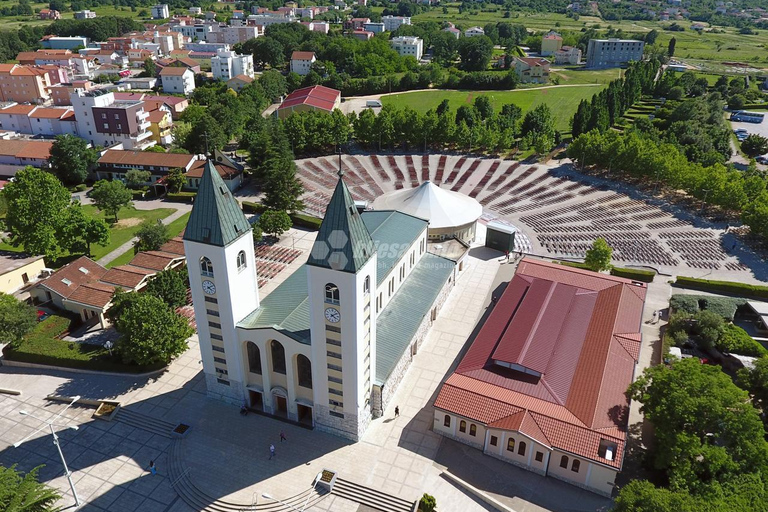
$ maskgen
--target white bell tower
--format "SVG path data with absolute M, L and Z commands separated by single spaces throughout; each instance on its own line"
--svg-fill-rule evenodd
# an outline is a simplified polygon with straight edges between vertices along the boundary
M 329 203 L 315 243 L 307 262 L 309 309 L 311 333 L 315 428 L 332 432 L 357 441 L 371 421 L 371 399 L 375 374 L 376 330 L 375 314 L 372 303 L 377 283 L 377 256 L 373 241 L 357 209 L 340 171 L 337 186 Z
M 237 323 L 259 307 L 255 254 L 251 227 L 211 160 L 207 161 L 195 201 L 183 238 L 204 372 L 209 396 L 238 404 L 242 404 L 245 394 L 245 377 L 242 373 L 242 352 L 236 330 Z

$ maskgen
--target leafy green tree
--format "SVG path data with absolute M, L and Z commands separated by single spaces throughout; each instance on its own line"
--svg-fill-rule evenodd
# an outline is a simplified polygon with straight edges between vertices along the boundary
M 79 202 L 75 202 L 66 209 L 64 217 L 64 222 L 59 236 L 62 244 L 71 254 L 81 253 L 91 256 L 91 245 L 96 244 L 102 246 L 106 246 L 110 240 L 110 234 L 109 227 L 104 220 L 86 214 Z
M 14 181 L 7 184 L 2 192 L 8 204 L 8 210 L 5 220 L 5 228 L 9 233 L 10 245 L 23 247 L 26 252 L 35 255 L 45 255 L 50 259 L 54 259 L 63 253 L 63 249 L 58 235 L 63 224 L 65 211 L 70 204 L 70 194 L 57 178 L 51 174 L 36 168 L 28 167 L 16 173 Z
M 150 171 L 141 170 L 137 169 L 130 169 L 126 174 L 126 183 L 129 188 L 138 188 L 144 185 L 150 181 L 151 177 Z
M 612 251 L 613 251 L 604 238 L 600 237 L 600 238 L 595 239 L 590 249 L 586 250 L 585 263 L 592 271 L 598 272 L 608 270 L 611 268 Z
M 672 37 L 669 42 L 668 44 L 668 48 L 667 53 L 669 57 L 673 57 L 675 53 L 676 42 L 676 38 Z
M 757 411 L 748 400 L 747 393 L 738 388 L 718 366 L 703 365 L 695 358 L 687 358 L 669 365 L 660 365 L 649 368 L 629 387 L 628 396 L 642 404 L 642 411 L 655 428 L 655 447 L 652 460 L 655 469 L 666 471 L 671 491 L 687 491 L 693 494 L 705 492 L 710 485 L 731 483 L 742 475 L 750 473 L 765 474 L 768 462 L 768 450 L 765 439 L 765 432 Z
M 115 348 L 125 362 L 143 366 L 169 363 L 172 358 L 184 352 L 188 348 L 187 340 L 194 332 L 187 319 L 176 313 L 161 299 L 148 293 L 128 293 L 136 296 L 118 305 L 119 313 L 114 318 L 114 326 L 121 335 Z
M 259 226 L 263 232 L 278 238 L 286 231 L 291 228 L 292 224 L 291 218 L 286 211 L 280 210 L 268 210 L 261 214 L 258 222 Z
M 450 103 L 448 99 L 444 99 L 438 106 L 436 110 L 436 115 L 441 116 L 445 114 L 450 111 Z
M 159 272 L 151 277 L 147 284 L 146 292 L 159 298 L 166 304 L 174 309 L 181 306 L 185 305 L 187 301 L 187 286 L 183 274 L 178 271 L 169 269 Z
M 541 104 L 526 113 L 521 126 L 521 133 L 523 137 L 527 137 L 529 144 L 535 148 L 538 154 L 542 154 L 548 152 L 555 143 L 556 134 L 553 116 L 551 110 L 547 104 Z
M 252 227 L 252 235 L 254 243 L 257 243 L 262 241 L 263 237 L 263 232 L 261 228 L 258 224 L 253 224 Z
M 751 134 L 742 142 L 741 147 L 742 151 L 748 156 L 753 158 L 768 153 L 768 138 L 755 134 Z
M 154 59 L 149 57 L 144 60 L 143 65 L 143 70 L 142 75 L 146 77 L 155 77 L 157 74 L 157 67 Z
M 457 49 L 461 59 L 461 68 L 468 71 L 481 71 L 487 69 L 493 53 L 493 42 L 486 36 L 478 36 L 474 37 L 466 37 L 459 40 L 457 45 Z
M 463 105 L 458 108 L 456 113 L 455 122 L 457 125 L 463 122 L 470 128 L 472 128 L 480 123 L 480 115 L 477 109 L 472 105 Z
M 33 329 L 37 322 L 37 318 L 36 309 L 24 302 L 18 300 L 14 297 L 0 292 L 0 342 L 8 344 L 12 347 L 16 346 L 22 341 L 23 337 Z
M 474 103 L 474 107 L 477 111 L 484 122 L 492 118 L 494 114 L 493 106 L 492 105 L 490 99 L 487 95 L 480 95 L 475 98 Z
M 131 206 L 132 194 L 121 181 L 113 180 L 115 181 L 99 180 L 94 185 L 91 195 L 92 200 L 99 210 L 103 211 L 113 217 L 115 224 L 118 220 L 118 214 L 121 208 Z
M 8 467 L 0 466 L 0 510 L 7 512 L 54 512 L 60 508 L 54 508 L 55 504 L 61 497 L 56 490 L 38 482 L 38 472 L 42 466 L 38 466 L 25 474 L 18 472 L 15 465 Z
M 167 242 L 170 238 L 168 231 L 167 226 L 160 221 L 144 220 L 136 232 L 137 241 L 135 245 L 137 251 L 154 251 L 159 250 L 161 246 Z
M 290 156 L 282 155 L 276 155 L 267 159 L 262 177 L 264 193 L 263 204 L 271 209 L 291 212 L 301 209 L 304 205 L 299 198 L 304 192 L 303 185 L 296 175 L 296 164 Z M 268 234 L 273 232 L 264 229 Z
M 166 178 L 166 182 L 171 192 L 179 193 L 187 181 L 186 180 L 182 168 L 172 168 Z
M 88 148 L 86 140 L 67 134 L 57 136 L 51 148 L 49 161 L 52 170 L 65 185 L 77 185 L 84 182 L 88 174 L 89 169 L 98 161 L 98 154 L 94 149 Z

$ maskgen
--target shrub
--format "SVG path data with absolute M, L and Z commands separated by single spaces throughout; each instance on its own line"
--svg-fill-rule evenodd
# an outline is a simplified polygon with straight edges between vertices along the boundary
M 425 492 L 420 500 L 419 505 L 419 510 L 423 512 L 433 512 L 436 507 L 436 499 L 432 496 L 426 493 Z
M 193 202 L 196 196 L 196 192 L 176 192 L 174 193 L 170 193 L 166 194 L 166 200 L 171 201 L 187 203 Z
M 738 307 L 746 303 L 747 300 L 735 298 L 713 297 L 701 297 L 700 302 L 701 308 L 708 311 L 719 314 L 723 318 L 729 321 L 733 321 L 735 315 Z
M 559 263 L 562 265 L 580 269 L 589 270 L 589 268 L 585 263 L 566 261 L 560 261 Z
M 676 294 L 671 297 L 670 302 L 670 307 L 677 312 L 679 311 L 691 314 L 696 314 L 699 310 L 699 303 L 698 296 L 690 295 Z
M 76 186 L 75 189 L 78 192 L 82 192 L 86 190 L 87 189 L 87 185 L 84 183 L 83 183 Z
M 317 230 L 319 229 L 323 219 L 306 215 L 294 213 L 291 216 L 294 226 Z
M 768 286 L 753 285 L 744 283 L 727 281 L 708 280 L 681 276 L 676 279 L 675 286 L 705 291 L 734 295 L 744 297 L 763 299 L 768 299 Z
M 654 271 L 650 270 L 635 269 L 618 267 L 613 267 L 609 273 L 612 275 L 637 281 L 649 283 L 653 281 L 656 274 Z
M 688 333 L 684 330 L 680 330 L 672 333 L 671 334 L 672 345 L 679 347 L 681 347 L 685 345 L 689 339 Z
M 720 351 L 748 356 L 760 357 L 768 352 L 761 344 L 753 339 L 744 329 L 732 324 L 729 324 L 724 327 L 718 340 L 715 345 Z
M 242 211 L 246 213 L 259 214 L 263 213 L 267 208 L 263 205 L 259 203 L 256 203 L 248 201 L 242 201 L 241 205 Z

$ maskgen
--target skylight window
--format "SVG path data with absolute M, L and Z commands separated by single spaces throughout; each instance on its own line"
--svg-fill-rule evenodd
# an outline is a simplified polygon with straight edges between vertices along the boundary
M 64 278 L 61 281 L 67 286 L 69 286 L 73 283 L 68 279 Z

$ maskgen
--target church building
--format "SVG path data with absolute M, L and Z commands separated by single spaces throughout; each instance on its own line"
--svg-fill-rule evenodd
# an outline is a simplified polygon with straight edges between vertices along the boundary
M 357 441 L 372 419 L 381 415 L 454 285 L 458 268 L 455 261 L 428 252 L 428 220 L 392 210 L 358 211 L 341 173 L 307 262 L 260 301 L 252 230 L 239 205 L 209 160 L 200 179 L 199 189 L 183 239 L 207 388 L 209 396 L 286 418 Z

